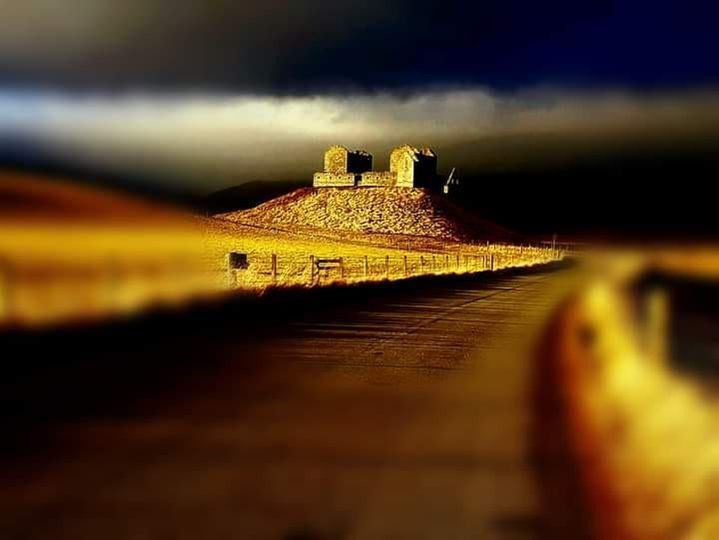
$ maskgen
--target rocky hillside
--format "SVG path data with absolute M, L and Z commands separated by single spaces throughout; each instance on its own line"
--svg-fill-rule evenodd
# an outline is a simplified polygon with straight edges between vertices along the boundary
M 441 196 L 422 189 L 392 188 L 360 188 L 356 189 L 328 188 L 302 188 L 251 209 L 223 214 L 217 216 L 232 221 L 269 226 L 311 227 L 331 230 L 381 234 L 397 234 L 430 237 L 454 241 L 510 240 L 513 235 L 509 231 L 467 213 Z

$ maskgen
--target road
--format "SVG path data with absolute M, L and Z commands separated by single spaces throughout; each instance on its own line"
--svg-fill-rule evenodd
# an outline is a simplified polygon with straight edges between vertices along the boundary
M 545 518 L 558 510 L 549 506 L 543 479 L 561 474 L 562 457 L 539 463 L 532 456 L 537 419 L 530 392 L 535 381 L 531 348 L 551 310 L 570 286 L 572 270 L 527 272 L 469 279 L 448 279 L 364 289 L 345 297 L 285 303 L 275 298 L 274 316 L 254 321 L 251 313 L 236 318 L 216 316 L 169 326 L 153 335 L 127 329 L 79 339 L 74 333 L 42 342 L 52 348 L 39 368 L 19 370 L 1 387 L 8 435 L 4 449 L 0 496 L 0 536 L 4 539 L 307 538 L 457 538 L 520 539 L 546 537 Z M 568 500 L 559 514 L 568 538 L 580 538 L 573 501 Z M 10 349 L 17 364 L 30 348 L 41 355 L 36 337 L 15 342 Z M 68 370 L 61 363 L 72 356 Z

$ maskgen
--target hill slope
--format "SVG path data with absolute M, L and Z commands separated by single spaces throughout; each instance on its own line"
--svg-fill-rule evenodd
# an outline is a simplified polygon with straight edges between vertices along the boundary
M 0 169 L 0 221 L 42 221 L 59 223 L 78 222 L 148 224 L 186 219 L 185 213 L 169 204 L 152 201 L 111 189 L 78 183 L 69 178 Z
M 266 226 L 314 227 L 327 230 L 350 231 L 366 233 L 411 235 L 438 238 L 451 241 L 511 240 L 514 234 L 494 224 L 477 218 L 449 202 L 446 198 L 423 189 L 391 188 L 321 188 L 302 188 L 251 209 L 222 214 L 217 217 L 234 221 Z

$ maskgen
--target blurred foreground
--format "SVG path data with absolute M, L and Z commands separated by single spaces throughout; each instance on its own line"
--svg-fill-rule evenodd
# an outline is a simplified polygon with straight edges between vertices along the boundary
M 46 183 L 3 183 L 0 247 L 0 343 L 5 361 L 0 390 L 5 431 L 0 451 L 0 537 L 5 538 L 429 538 L 701 540 L 719 538 L 719 400 L 719 313 L 719 251 L 715 247 L 585 250 L 572 266 L 552 261 L 565 255 L 554 247 L 452 243 L 426 238 L 270 228 L 186 215 L 174 209 L 64 186 L 49 192 Z
M 583 525 L 580 498 L 572 492 L 557 509 L 543 506 L 565 474 L 564 448 L 540 463 L 534 458 L 536 414 L 528 397 L 542 378 L 528 361 L 531 345 L 549 311 L 573 284 L 573 272 L 536 271 L 450 279 L 438 278 L 361 287 L 279 293 L 192 315 L 155 318 L 102 331 L 15 334 L 3 347 L 14 361 L 7 366 L 1 390 L 7 432 L 0 497 L 0 528 L 3 538 L 88 538 L 532 538 L 544 533 L 547 517 L 562 519 L 567 538 L 576 538 Z M 545 471 L 550 483 L 539 483 L 536 470 Z
M 543 406 L 557 410 L 553 431 L 568 440 L 578 469 L 578 478 L 592 510 L 596 538 L 709 540 L 719 537 L 719 419 L 717 339 L 719 284 L 716 280 L 716 251 L 704 249 L 688 253 L 663 254 L 647 260 L 639 273 L 598 273 L 564 303 L 550 325 L 542 343 L 539 368 L 546 374 L 549 388 L 544 390 Z

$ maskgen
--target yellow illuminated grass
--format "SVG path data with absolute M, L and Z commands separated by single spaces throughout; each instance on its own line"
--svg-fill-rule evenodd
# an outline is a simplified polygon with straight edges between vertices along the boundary
M 495 268 L 546 262 L 555 255 L 551 250 L 528 247 L 473 245 L 440 241 L 436 239 L 395 235 L 356 235 L 317 229 L 289 230 L 277 227 L 267 228 L 191 216 L 174 217 L 149 223 L 136 222 L 105 224 L 76 222 L 6 221 L 0 224 L 0 321 L 22 324 L 40 324 L 132 312 L 155 305 L 176 305 L 192 299 L 224 294 L 231 290 L 259 291 L 272 286 L 317 286 L 331 283 L 403 278 L 413 275 L 476 271 L 489 261 L 488 252 L 494 254 Z M 344 276 L 337 271 L 328 271 L 312 280 L 311 258 L 343 258 Z M 250 264 L 248 269 L 228 272 L 228 252 L 246 253 Z M 278 262 L 274 274 L 271 267 L 273 254 Z

